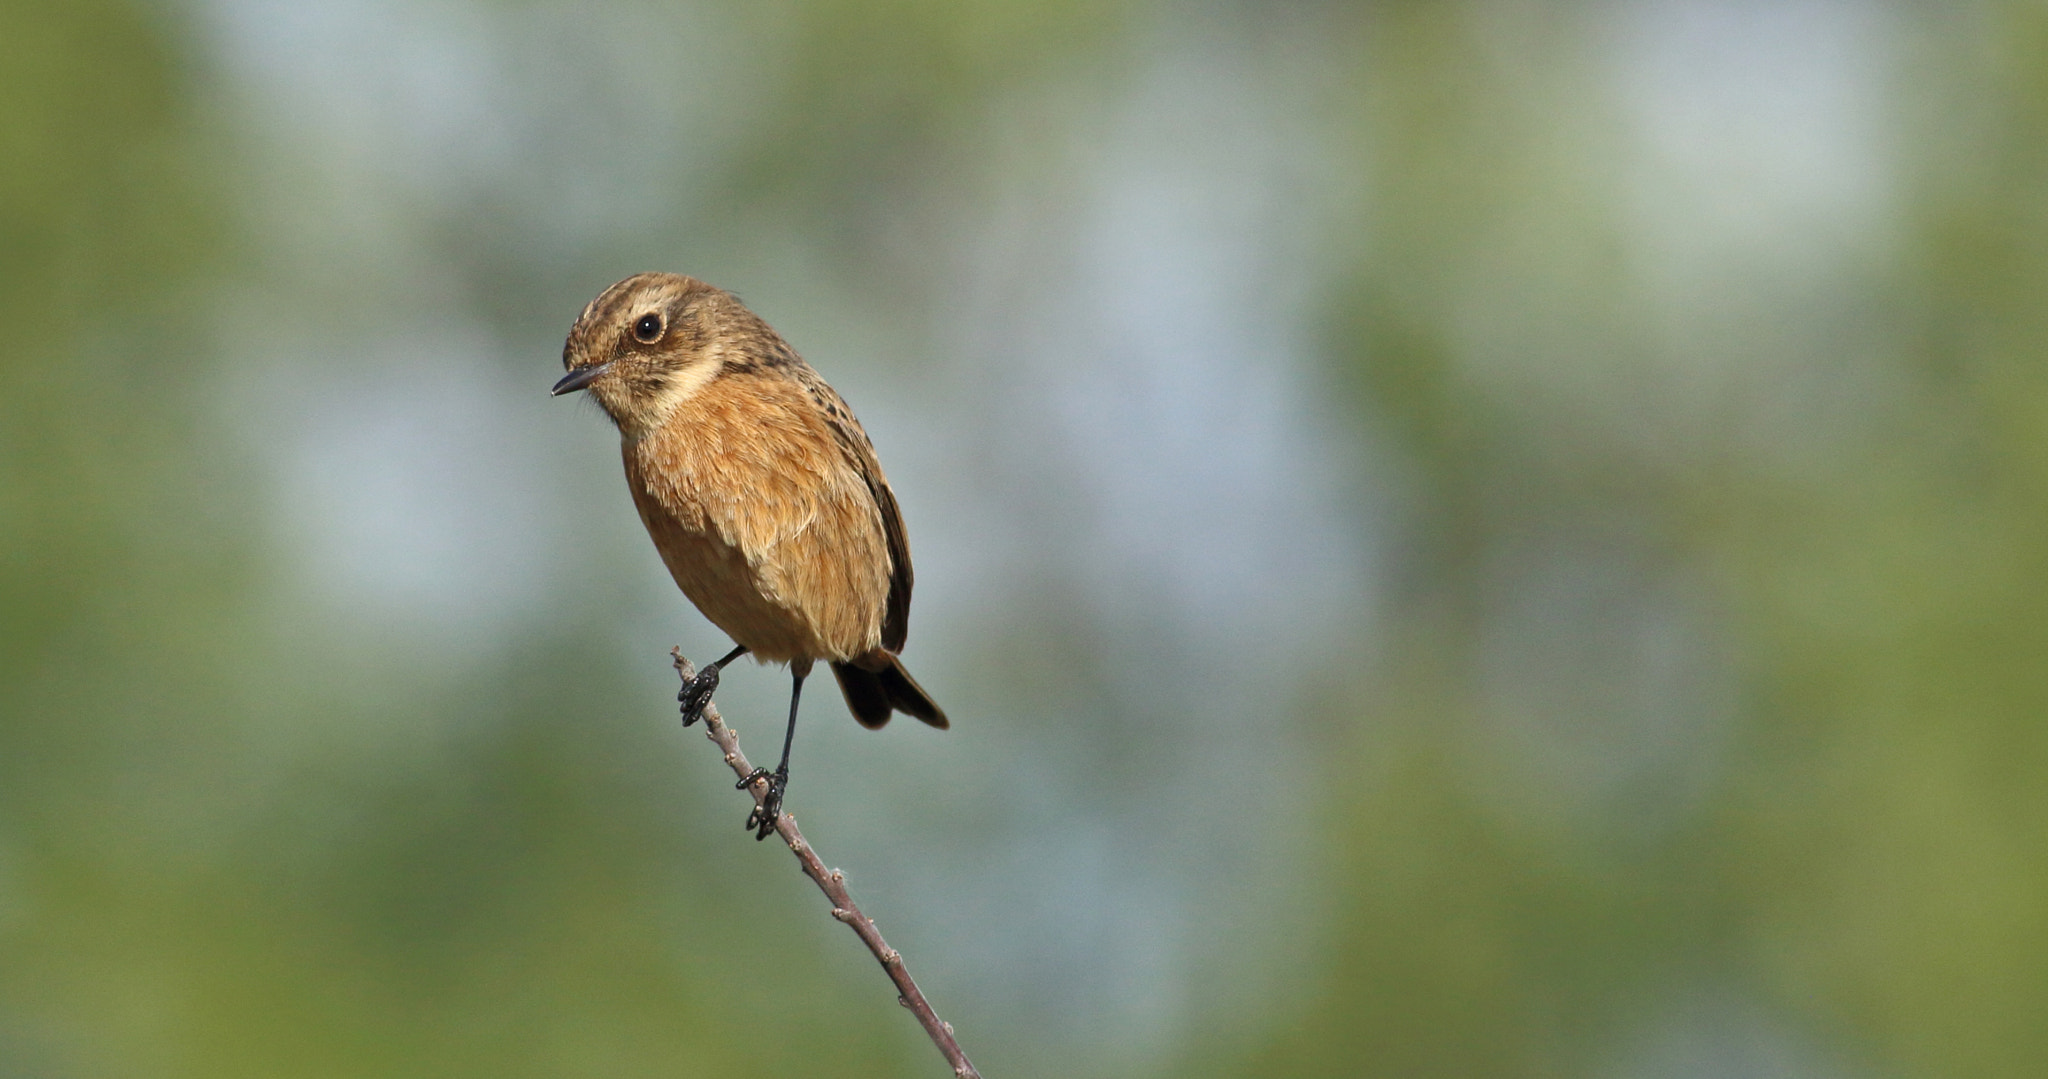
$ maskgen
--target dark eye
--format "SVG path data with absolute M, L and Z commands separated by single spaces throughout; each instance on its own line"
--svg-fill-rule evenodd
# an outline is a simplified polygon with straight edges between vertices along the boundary
M 644 343 L 651 343 L 659 339 L 663 331 L 663 321 L 660 315 L 655 313 L 648 313 L 640 317 L 633 325 L 633 335 L 640 341 Z

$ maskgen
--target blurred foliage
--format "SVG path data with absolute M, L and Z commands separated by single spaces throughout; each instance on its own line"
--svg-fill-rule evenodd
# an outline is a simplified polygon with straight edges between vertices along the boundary
M 1897 35 L 1883 118 L 1895 184 L 1881 229 L 1830 275 L 1760 272 L 1670 299 L 1642 274 L 1619 160 L 1625 104 L 1592 74 L 1600 21 L 1490 3 L 1249 6 L 1251 20 L 1306 20 L 1351 64 L 1323 79 L 1326 138 L 1364 161 L 1320 319 L 1337 412 L 1408 470 L 1370 672 L 1305 696 L 1323 816 L 1300 882 L 1318 916 L 1290 930 L 1307 962 L 1243 1029 L 1195 1020 L 1155 1067 L 1190 1075 L 2031 1074 L 2048 1050 L 2048 786 L 2048 633 L 2039 617 L 2048 567 L 2048 212 L 2048 12 L 2012 2 L 1923 17 L 1872 7 Z M 349 628 L 286 625 L 253 462 L 219 427 L 219 295 L 265 272 L 236 171 L 253 151 L 214 95 L 195 30 L 159 5 L 0 6 L 0 366 L 0 1076 L 927 1074 L 938 1067 L 868 964 L 784 865 L 726 828 L 700 831 L 684 809 L 718 773 L 696 745 L 648 747 L 649 679 L 606 646 L 621 589 L 564 597 L 480 661 L 371 668 Z M 824 2 L 749 8 L 778 50 L 771 98 L 702 191 L 690 229 L 726 259 L 763 214 L 806 236 L 865 297 L 916 305 L 949 274 L 924 202 L 969 197 L 994 100 L 1043 80 L 1113 88 L 1159 15 L 1132 5 Z M 471 277 L 456 289 L 503 334 L 554 332 L 564 284 L 618 259 L 617 249 L 533 253 L 507 237 L 519 204 L 481 199 L 434 239 Z M 992 1075 L 1068 1059 L 1039 1031 L 990 1030 Z M 1627 724 L 1675 698 L 1691 701 L 1669 738 Z
M 2048 21 L 2024 4 L 1908 26 L 1897 90 L 1909 107 L 1887 137 L 1904 148 L 1897 242 L 1844 312 L 1818 289 L 1800 314 L 1817 356 L 1794 356 L 1869 413 L 1807 460 L 1795 442 L 1776 460 L 1743 443 L 1786 397 L 1822 430 L 1843 402 L 1765 385 L 1743 409 L 1719 410 L 1711 441 L 1682 456 L 1625 444 L 1586 401 L 1505 400 L 1461 371 L 1457 301 L 1507 265 L 1518 290 L 1571 303 L 1503 315 L 1540 357 L 1559 323 L 1588 354 L 1570 360 L 1628 380 L 1658 367 L 1657 308 L 1617 256 L 1627 218 L 1582 129 L 1612 105 L 1533 57 L 1556 26 L 1522 26 L 1535 49 L 1504 49 L 1469 5 L 1389 5 L 1366 18 L 1359 112 L 1377 156 L 1369 215 L 1376 238 L 1336 306 L 1333 350 L 1353 357 L 1362 407 L 1399 431 L 1428 475 L 1402 641 L 1388 664 L 1391 741 L 1366 753 L 1383 764 L 1356 807 L 1333 888 L 1346 897 L 1327 981 L 1250 1072 L 1281 1075 L 1628 1074 L 1632 1065 L 1600 1055 L 1677 981 L 1761 994 L 1831 1049 L 1820 1073 L 2030 1075 L 2043 1054 L 2048 876 L 2042 870 L 2045 667 L 2038 613 L 2044 600 L 2048 371 L 2043 365 L 2042 136 Z M 1620 517 L 1712 583 L 1739 646 L 1739 739 L 1700 819 L 1643 850 L 1487 814 L 1441 747 L 1478 709 L 1465 665 L 1487 603 L 1484 552 L 1534 532 Z M 1681 411 L 1637 385 L 1538 378 L 1656 414 Z M 1654 1074 L 1723 1074 L 1706 1054 L 1641 1067 Z M 1741 347 L 1745 328 L 1722 323 L 1720 347 Z

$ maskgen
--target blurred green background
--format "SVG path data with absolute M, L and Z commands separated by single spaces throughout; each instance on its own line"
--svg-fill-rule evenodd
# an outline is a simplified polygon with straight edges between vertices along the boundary
M 668 584 L 625 498 L 610 428 L 588 403 L 548 399 L 567 325 L 602 286 L 640 269 L 683 270 L 739 291 L 833 381 L 865 419 L 904 503 L 921 581 L 907 659 L 956 724 L 862 733 L 818 693 L 797 744 L 791 804 L 990 1076 L 2039 1076 L 2048 1044 L 2048 10 L 2035 3 L 1887 4 L 1854 0 L 1197 4 L 741 0 L 656 4 L 12 0 L 0 20 L 0 1077 L 943 1075 L 943 1064 L 787 854 L 744 837 L 744 803 L 711 750 L 675 726 L 667 646 L 707 660 L 726 644 Z M 744 665 L 720 696 L 756 756 L 772 754 L 785 678 Z

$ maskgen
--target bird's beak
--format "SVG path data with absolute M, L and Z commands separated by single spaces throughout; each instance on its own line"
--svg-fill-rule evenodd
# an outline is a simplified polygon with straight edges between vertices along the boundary
M 584 389 L 608 369 L 609 361 L 572 370 L 554 385 L 551 392 L 554 397 Z

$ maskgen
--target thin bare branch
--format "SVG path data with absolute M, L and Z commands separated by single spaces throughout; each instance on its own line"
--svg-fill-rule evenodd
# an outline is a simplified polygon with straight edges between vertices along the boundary
M 831 916 L 851 927 L 875 957 L 898 989 L 900 1003 L 910 1009 L 959 1079 L 980 1079 L 979 1074 L 956 1042 L 951 1025 L 940 1020 L 908 972 L 901 954 L 887 944 L 871 919 L 863 914 L 850 895 L 842 871 L 827 868 L 799 831 L 794 817 L 785 812 L 776 821 L 776 831 L 796 856 L 805 874 L 814 881 L 832 905 Z M 703 711 L 707 737 L 723 752 L 725 761 L 742 781 L 754 772 L 738 745 L 736 735 L 722 721 L 714 704 L 707 704 Z M 695 668 L 677 649 L 672 650 L 675 668 L 685 683 L 695 676 Z M 766 797 L 767 780 L 758 780 L 749 787 L 758 808 Z

